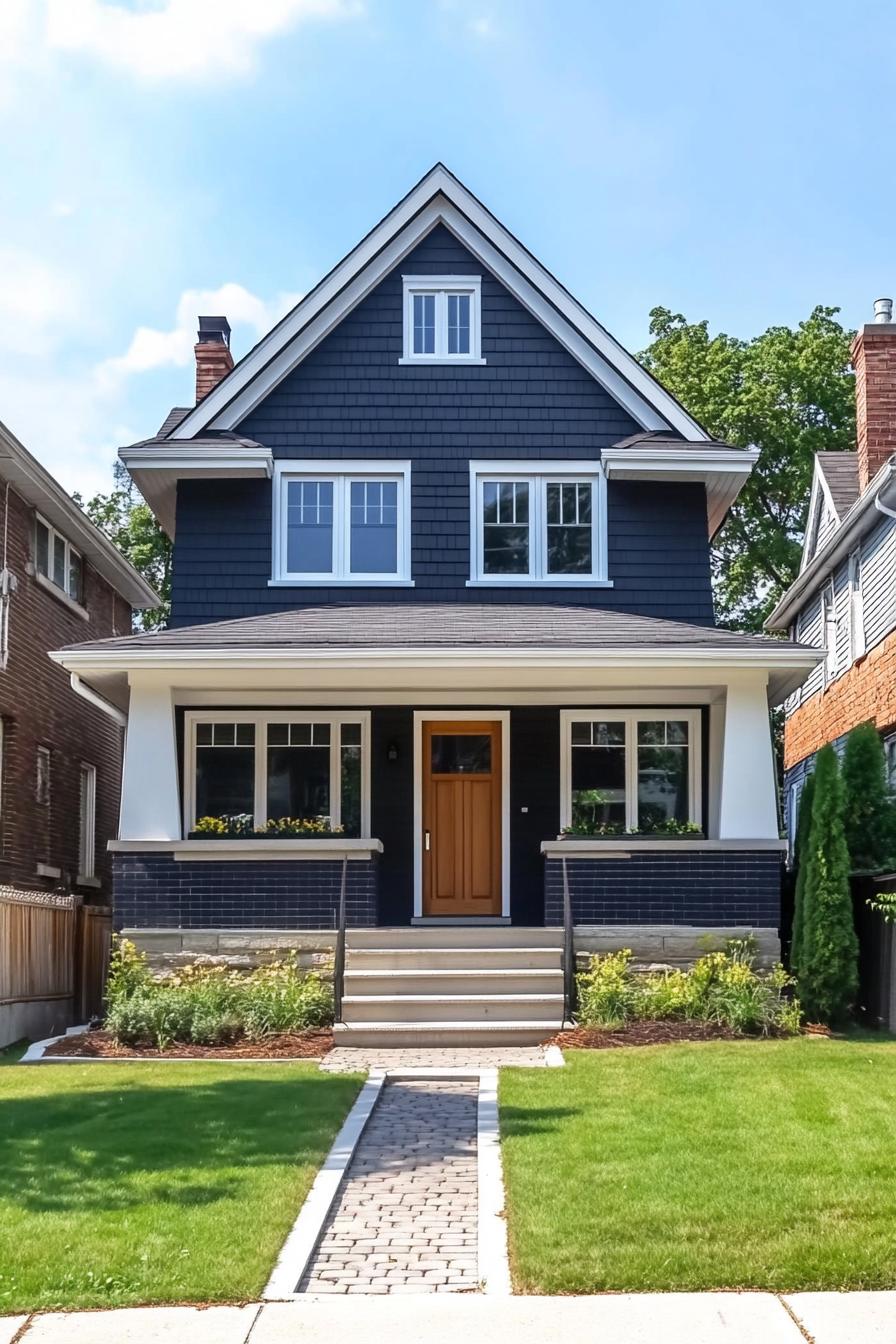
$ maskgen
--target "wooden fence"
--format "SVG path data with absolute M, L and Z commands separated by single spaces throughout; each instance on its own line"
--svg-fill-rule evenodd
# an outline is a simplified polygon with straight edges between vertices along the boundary
M 111 940 L 111 911 L 105 907 L 84 906 L 80 898 L 0 888 L 0 1047 L 16 1038 L 59 1029 L 88 1019 L 100 1011 L 105 984 Z

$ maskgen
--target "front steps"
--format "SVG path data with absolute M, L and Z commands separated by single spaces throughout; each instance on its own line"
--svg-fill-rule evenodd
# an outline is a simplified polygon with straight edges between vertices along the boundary
M 340 1046 L 413 1048 L 422 1047 L 534 1045 L 560 1030 L 563 1020 L 562 934 L 559 929 L 470 926 L 442 926 L 350 931 L 347 938 L 342 1021 L 334 1026 L 335 1043 Z

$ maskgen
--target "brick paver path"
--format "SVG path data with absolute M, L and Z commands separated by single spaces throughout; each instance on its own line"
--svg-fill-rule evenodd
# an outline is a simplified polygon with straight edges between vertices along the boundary
M 382 1048 L 336 1047 L 325 1056 L 320 1066 L 324 1071 L 339 1072 L 363 1072 L 373 1069 L 386 1071 L 413 1068 L 456 1068 L 476 1070 L 499 1067 L 545 1067 L 547 1063 L 545 1047 L 539 1045 L 528 1047 L 478 1047 Z
M 350 1164 L 343 1185 L 299 1290 L 314 1293 L 416 1293 L 476 1291 L 478 1284 L 477 1255 L 477 1121 L 478 1079 L 442 1080 L 388 1080 Z

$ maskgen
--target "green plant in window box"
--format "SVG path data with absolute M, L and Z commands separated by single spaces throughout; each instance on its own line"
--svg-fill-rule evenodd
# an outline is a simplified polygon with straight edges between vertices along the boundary
M 578 820 L 562 830 L 563 837 L 582 838 L 604 838 L 620 836 L 635 838 L 687 838 L 702 837 L 703 833 L 701 827 L 692 821 L 681 821 L 675 818 L 667 818 L 648 827 L 625 829 L 621 823 L 591 823 L 586 820 Z
M 343 827 L 331 825 L 329 817 L 301 818 L 283 817 L 269 820 L 263 828 L 254 828 L 252 815 L 240 814 L 233 816 L 206 816 L 199 819 L 189 834 L 190 839 L 240 839 L 325 838 L 343 835 Z

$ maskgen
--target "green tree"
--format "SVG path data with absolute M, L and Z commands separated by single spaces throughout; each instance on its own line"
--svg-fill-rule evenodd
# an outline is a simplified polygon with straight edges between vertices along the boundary
M 856 726 L 848 735 L 843 756 L 842 773 L 845 797 L 844 808 L 844 828 L 853 870 L 877 872 L 888 866 L 892 859 L 894 846 L 894 808 L 889 796 L 884 748 L 875 726 L 871 721 Z
M 109 494 L 97 494 L 84 503 L 78 495 L 74 496 L 93 523 L 101 529 L 162 598 L 160 606 L 137 613 L 136 622 L 141 630 L 161 629 L 167 622 L 170 608 L 171 565 L 172 544 L 141 497 L 124 467 L 116 462 L 114 469 L 114 488 Z
M 815 787 L 805 864 L 806 874 L 803 892 L 802 930 L 798 978 L 799 995 L 808 1019 L 830 1023 L 842 1022 L 849 1014 L 858 988 L 858 944 L 854 925 L 849 877 L 850 861 L 843 825 L 844 791 L 838 758 L 833 746 L 827 744 L 817 755 L 815 765 Z
M 799 800 L 798 815 L 793 858 L 796 875 L 789 961 L 791 971 L 794 975 L 798 974 L 803 945 L 804 923 L 804 898 L 809 840 L 815 784 L 814 774 L 810 773 L 804 781 Z
M 784 590 L 797 575 L 815 452 L 855 447 L 854 379 L 848 359 L 852 334 L 835 319 L 839 309 L 819 306 L 795 328 L 776 326 L 748 341 L 721 333 L 710 337 L 707 321 L 693 323 L 661 306 L 650 311 L 651 343 L 639 359 L 713 436 L 735 446 L 760 448 L 761 457 L 716 539 L 713 566 L 717 610 L 721 621 L 746 630 L 758 630 Z

